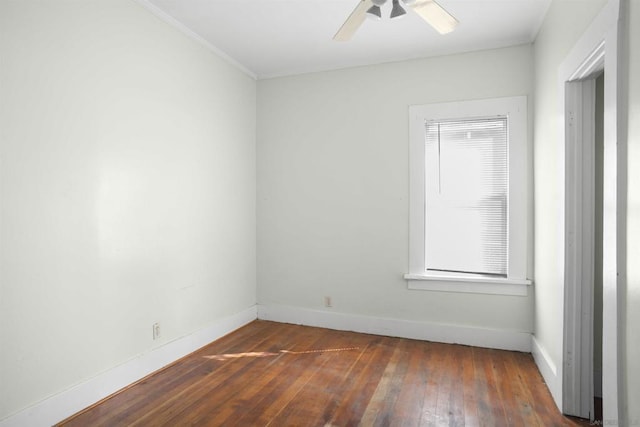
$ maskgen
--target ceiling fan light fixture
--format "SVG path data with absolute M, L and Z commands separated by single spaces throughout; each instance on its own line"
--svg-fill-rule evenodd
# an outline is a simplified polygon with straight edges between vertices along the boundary
M 391 19 L 397 18 L 402 16 L 406 14 L 406 12 L 402 6 L 400 5 L 399 0 L 393 0 L 393 7 L 390 16 Z
M 449 33 L 455 29 L 459 23 L 456 18 L 451 15 L 434 0 L 418 0 L 411 6 L 413 10 L 435 29 L 441 34 L 445 34 Z
M 367 13 L 367 18 L 374 20 L 381 20 L 381 11 L 380 6 L 374 5 L 368 9 L 366 13 Z
M 393 6 L 391 14 L 391 18 L 401 17 L 407 13 L 404 8 L 409 7 L 436 30 L 441 34 L 445 34 L 454 30 L 459 23 L 456 18 L 439 5 L 436 0 L 392 0 Z M 376 20 L 381 20 L 381 8 L 388 0 L 358 0 L 358 4 L 348 17 L 334 36 L 333 39 L 337 41 L 349 41 L 361 25 L 365 19 L 370 18 Z

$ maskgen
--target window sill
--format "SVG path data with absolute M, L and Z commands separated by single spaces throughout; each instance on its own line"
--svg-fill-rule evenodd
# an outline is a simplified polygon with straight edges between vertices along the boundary
M 515 279 L 499 278 L 476 275 L 449 275 L 427 274 L 405 274 L 404 277 L 408 282 L 408 290 L 417 290 L 485 294 L 519 296 L 527 296 L 529 287 L 532 286 L 532 281 L 527 279 Z

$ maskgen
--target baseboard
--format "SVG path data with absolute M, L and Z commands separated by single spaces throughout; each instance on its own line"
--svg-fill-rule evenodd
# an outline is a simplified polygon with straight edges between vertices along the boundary
M 531 336 L 531 341 L 532 355 L 537 366 L 559 410 L 562 411 L 562 387 L 560 379 L 560 375 L 555 364 L 544 347 L 536 340 L 535 336 Z
M 373 334 L 448 343 L 454 343 L 480 347 L 531 352 L 531 334 L 527 332 L 470 327 L 466 326 L 387 318 L 382 318 L 359 315 L 284 306 L 268 305 L 258 305 L 258 319 L 288 323 Z
M 217 321 L 213 324 L 203 329 L 181 338 L 175 340 L 141 355 L 125 363 L 47 399 L 37 404 L 0 421 L 0 427 L 50 426 L 97 402 L 113 393 L 221 337 L 256 319 L 257 315 L 256 305 L 243 311 Z

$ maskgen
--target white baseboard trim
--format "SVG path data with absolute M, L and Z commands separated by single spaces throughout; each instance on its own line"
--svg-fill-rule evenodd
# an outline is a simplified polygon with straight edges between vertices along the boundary
M 373 334 L 447 343 L 454 343 L 480 347 L 531 352 L 531 333 L 525 332 L 480 328 L 458 325 L 432 323 L 428 322 L 374 317 L 286 306 L 266 305 L 258 305 L 258 319 L 288 323 Z
M 562 411 L 562 386 L 558 369 L 546 350 L 533 335 L 531 341 L 532 355 L 537 366 L 559 410 Z
M 217 321 L 213 324 L 203 329 L 154 349 L 80 384 L 53 396 L 26 409 L 0 421 L 0 427 L 50 426 L 97 402 L 102 399 L 136 381 L 225 335 L 249 323 L 257 318 L 257 309 L 255 305 L 243 311 Z

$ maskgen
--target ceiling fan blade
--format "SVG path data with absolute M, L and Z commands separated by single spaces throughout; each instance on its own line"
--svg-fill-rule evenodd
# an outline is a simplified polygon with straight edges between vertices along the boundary
M 409 5 L 413 10 L 435 29 L 441 34 L 446 34 L 453 31 L 459 23 L 456 19 L 437 3 L 433 0 L 417 0 Z
M 343 24 L 333 38 L 336 41 L 348 41 L 354 35 L 365 19 L 367 10 L 373 5 L 371 0 L 360 0 L 356 7 Z

